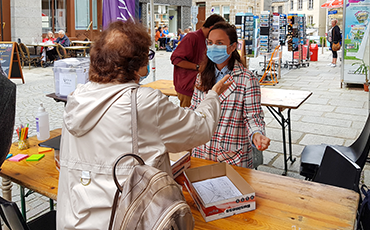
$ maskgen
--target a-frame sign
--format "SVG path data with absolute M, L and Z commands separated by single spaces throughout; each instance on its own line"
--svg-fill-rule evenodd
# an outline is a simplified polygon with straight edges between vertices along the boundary
M 19 53 L 18 47 L 15 42 L 0 42 L 0 71 L 6 76 L 10 79 L 22 79 L 22 83 L 26 83 L 24 81 L 20 58 Z

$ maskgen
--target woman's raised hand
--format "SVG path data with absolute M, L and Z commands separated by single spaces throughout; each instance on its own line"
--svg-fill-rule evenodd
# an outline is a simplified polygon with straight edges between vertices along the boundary
M 228 74 L 226 75 L 212 87 L 212 90 L 216 92 L 219 95 L 223 93 L 233 82 L 234 81 L 232 81 L 225 83 L 229 78 L 231 76 Z

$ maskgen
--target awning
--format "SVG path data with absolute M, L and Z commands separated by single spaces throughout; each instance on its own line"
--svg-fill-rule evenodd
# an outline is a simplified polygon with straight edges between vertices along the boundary
M 320 6 L 323 8 L 339 8 L 343 7 L 343 0 L 329 0 Z

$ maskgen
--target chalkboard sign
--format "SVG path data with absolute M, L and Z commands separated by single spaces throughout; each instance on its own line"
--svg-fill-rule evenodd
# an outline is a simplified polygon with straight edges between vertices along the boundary
M 12 78 L 17 79 L 21 79 L 24 84 L 24 80 L 21 65 L 20 59 L 18 51 L 18 47 L 15 42 L 0 42 L 0 72 L 6 76 L 10 79 Z

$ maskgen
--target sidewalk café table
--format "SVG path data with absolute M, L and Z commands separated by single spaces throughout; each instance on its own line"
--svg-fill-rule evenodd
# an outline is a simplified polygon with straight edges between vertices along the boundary
M 261 105 L 266 106 L 276 120 L 280 125 L 282 129 L 283 148 L 284 158 L 284 170 L 283 175 L 287 175 L 287 163 L 289 159 L 293 164 L 296 159 L 292 157 L 291 125 L 291 119 L 290 114 L 292 109 L 298 109 L 313 93 L 309 91 L 291 90 L 282 89 L 270 88 L 261 87 Z M 173 80 L 159 80 L 147 84 L 140 87 L 149 87 L 160 90 L 164 94 L 168 96 L 175 96 L 177 95 L 173 85 Z M 287 159 L 286 139 L 285 128 L 287 128 L 288 132 L 289 156 Z M 285 117 L 283 111 L 287 108 L 287 117 Z
M 37 55 L 37 47 L 44 47 L 44 49 L 48 47 L 56 47 L 57 45 L 53 43 L 42 42 L 40 43 L 30 43 L 25 45 L 28 46 L 32 46 L 34 47 L 35 55 Z
M 90 49 L 90 47 L 88 46 L 67 46 L 69 47 L 64 47 L 70 55 L 71 56 L 75 57 L 76 55 L 76 51 L 80 50 L 85 51 L 86 49 Z
M 205 222 L 196 205 L 183 184 L 184 178 L 183 174 L 176 178 L 177 182 L 182 185 L 185 198 L 190 207 L 195 220 L 195 229 L 263 229 L 267 228 L 273 229 L 354 229 L 359 199 L 359 194 L 354 191 L 337 187 L 268 173 L 256 170 L 232 166 L 252 187 L 256 194 L 256 210 L 209 222 Z M 57 198 L 59 173 L 56 167 L 54 159 L 54 151 L 44 152 L 45 157 L 37 162 L 23 160 L 19 162 L 12 162 L 7 160 L 3 163 L 0 174 L 3 178 L 3 193 L 11 197 L 11 181 L 54 200 Z M 37 140 L 36 136 L 29 137 L 30 148 L 26 150 L 19 150 L 16 142 L 12 144 L 10 151 L 13 155 L 21 153 L 30 155 L 38 153 L 38 143 L 43 142 Z M 216 162 L 195 158 L 191 158 L 191 168 L 217 163 Z M 57 129 L 50 132 L 50 139 L 61 134 L 61 129 Z
M 87 45 L 91 44 L 94 42 L 92 41 L 82 41 L 74 40 L 76 41 L 71 41 L 72 44 Z

